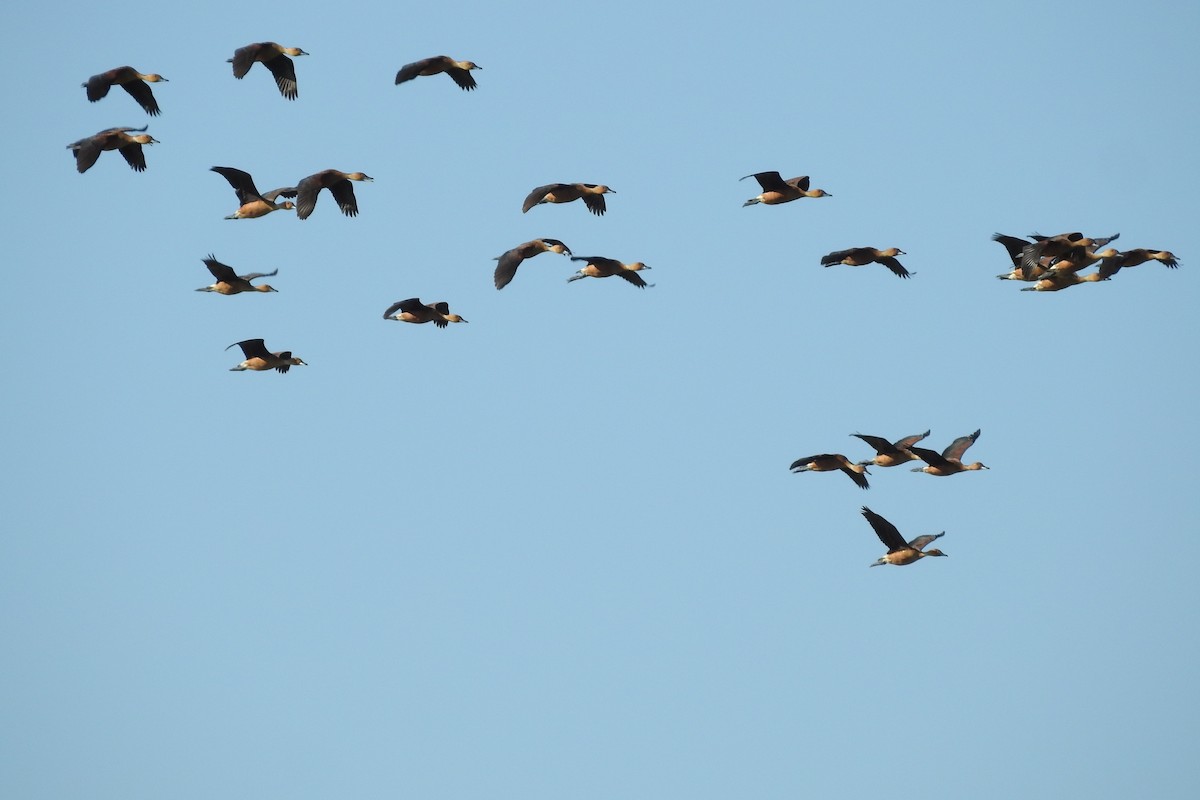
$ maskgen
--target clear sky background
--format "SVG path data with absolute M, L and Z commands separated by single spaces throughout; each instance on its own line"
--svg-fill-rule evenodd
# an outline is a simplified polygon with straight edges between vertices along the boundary
M 0 592 L 0 797 L 53 799 L 366 798 L 1194 798 L 1200 794 L 1197 658 L 1197 362 L 1198 6 L 1194 3 L 592 3 L 298 3 L 131 6 L 29 2 L 9 9 L 3 29 L 5 291 L 0 296 L 0 365 L 5 373 Z M 992 235 L 1078 230 L 1177 253 L 1180 270 L 1149 264 L 1058 294 L 1022 293 Z M 823 451 L 870 456 L 854 432 L 897 438 L 932 428 L 931 448 L 982 428 L 969 455 L 993 469 L 944 479 L 877 467 L 865 493 L 840 474 L 790 474 L 791 460 Z M 245 168 L 265 191 L 327 168 L 367 171 L 357 219 L 342 218 L 327 193 L 305 223 L 288 213 L 230 223 L 236 198 L 211 165 Z M 577 265 L 549 253 L 526 263 L 503 292 L 492 288 L 493 256 L 538 235 L 562 239 L 577 253 L 650 263 L 644 292 L 618 279 L 565 282 Z M 883 549 L 859 513 L 865 503 L 911 536 L 945 530 L 946 559 L 868 570 Z M 264 39 L 301 47 L 298 101 L 284 101 L 261 64 L 239 83 L 225 62 L 237 47 Z M 83 176 L 63 146 L 103 128 L 150 123 L 145 174 L 108 152 Z M 124 63 L 171 79 L 154 87 L 163 116 L 151 119 L 120 89 L 89 105 L 80 82 Z M 192 291 L 212 281 L 200 260 L 210 252 L 242 272 L 277 269 L 276 294 L 224 297 Z M 609 214 L 596 219 L 579 204 L 519 209 L 530 188 L 555 181 L 610 184 Z M 742 208 L 759 187 L 738 177 L 763 170 L 808 176 L 834 198 Z M 393 86 L 400 65 L 436 53 L 479 62 L 478 91 L 463 93 L 444 75 Z M 881 267 L 821 269 L 821 254 L 862 245 L 902 248 L 915 278 L 901 282 Z M 242 356 L 225 345 L 254 336 L 309 362 L 285 375 L 230 372 Z M 393 300 L 447 300 L 469 323 L 442 330 L 381 320 Z

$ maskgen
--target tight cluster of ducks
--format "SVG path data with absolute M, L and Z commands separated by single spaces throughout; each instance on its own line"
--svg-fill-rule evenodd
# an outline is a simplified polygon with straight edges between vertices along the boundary
M 926 465 L 910 470 L 941 477 L 989 468 L 981 462 L 964 463 L 962 458 L 966 451 L 980 436 L 981 430 L 956 439 L 941 452 L 915 446 L 931 434 L 929 430 L 923 433 L 905 437 L 894 442 L 882 437 L 855 433 L 850 435 L 860 439 L 876 451 L 873 458 L 856 462 L 839 453 L 825 453 L 796 459 L 790 466 L 792 473 L 841 471 L 862 489 L 870 489 L 867 477 L 869 466 L 892 467 L 915 461 L 924 461 Z M 870 566 L 877 566 L 882 564 L 907 565 L 925 556 L 945 556 L 940 550 L 923 551 L 924 547 L 945 533 L 920 537 L 906 543 L 894 526 L 885 519 L 864 506 L 862 512 L 888 550 L 886 554 Z
M 1143 264 L 1149 261 L 1157 261 L 1172 269 L 1178 268 L 1178 259 L 1170 251 L 1142 249 L 1120 251 L 1115 248 L 1098 249 L 1119 238 L 1120 233 L 1105 237 L 1092 238 L 1084 236 L 1081 232 L 1070 232 L 1048 237 L 1035 234 L 1031 236 L 1033 241 L 998 233 L 991 238 L 1005 247 L 1013 266 L 1011 271 L 997 275 L 998 279 L 1031 282 L 1032 286 L 1024 287 L 1021 291 L 1053 292 L 1085 283 L 1109 280 L 1122 269 Z M 1081 273 L 1085 268 L 1097 266 L 1094 272 Z
M 1013 269 L 996 277 L 1032 283 L 1022 291 L 1056 291 L 1082 283 L 1110 280 L 1119 270 L 1154 261 L 1176 269 L 1179 260 L 1168 250 L 1102 248 L 1119 238 L 1119 234 L 1095 238 L 1074 232 L 1048 236 L 1032 235 L 1031 240 L 996 233 L 992 238 L 1007 250 Z M 281 210 L 294 211 L 301 221 L 313 215 L 321 192 L 327 190 L 343 215 L 354 218 L 359 212 L 354 184 L 374 180 L 364 173 L 325 169 L 307 176 L 291 185 L 260 192 L 251 174 L 235 167 L 213 166 L 234 191 L 239 206 L 226 220 L 256 219 Z M 876 450 L 872 459 L 853 461 L 841 453 L 822 453 L 798 459 L 789 466 L 793 473 L 843 471 L 859 488 L 868 489 L 868 467 L 892 467 L 916 461 L 925 463 L 911 470 L 941 477 L 989 468 L 980 462 L 965 464 L 962 457 L 980 435 L 979 431 L 957 438 L 941 452 L 917 446 L 931 431 L 893 441 L 877 436 L 851 434 Z M 602 256 L 576 256 L 563 241 L 546 237 L 525 242 L 498 255 L 492 281 L 498 291 L 513 281 L 522 262 L 548 251 L 583 264 L 567 281 L 618 276 L 638 288 L 650 286 L 639 273 L 651 268 L 642 262 L 627 263 Z M 68 145 L 80 174 L 94 166 L 103 152 L 116 150 L 136 173 L 147 169 L 143 147 L 158 143 L 144 127 L 112 127 Z M 260 62 L 271 74 L 282 97 L 295 101 L 300 94 L 293 58 L 310 55 L 301 48 L 260 41 L 237 49 L 229 60 L 234 77 L 241 80 Z M 163 76 L 122 66 L 92 76 L 82 85 L 91 103 L 105 98 L 113 86 L 121 86 L 150 117 L 162 114 L 150 84 L 168 81 Z M 925 549 L 945 532 L 906 541 L 892 523 L 865 506 L 860 510 L 888 552 L 870 566 L 911 564 L 927 556 L 946 556 L 938 549 Z M 604 184 L 552 183 L 533 188 L 522 202 L 522 214 L 540 205 L 579 202 L 597 218 L 607 212 L 606 196 L 616 191 Z M 762 191 L 742 205 L 777 205 L 802 199 L 833 197 L 827 190 L 812 187 L 809 175 L 785 179 L 775 170 L 744 176 L 756 180 Z M 463 91 L 472 91 L 478 86 L 472 72 L 482 68 L 472 61 L 458 61 L 443 54 L 405 64 L 395 75 L 395 85 L 444 73 Z M 241 274 L 211 255 L 202 260 L 215 282 L 195 290 L 227 295 L 276 292 L 271 285 L 252 281 L 276 275 L 278 271 Z M 394 302 L 382 313 L 385 320 L 422 324 L 432 322 L 437 328 L 468 322 L 444 301 L 425 303 L 415 297 Z M 828 253 L 819 260 L 823 267 L 879 264 L 903 280 L 915 275 L 896 259 L 906 253 L 898 248 L 853 247 Z M 247 339 L 228 346 L 240 348 L 245 358 L 232 371 L 288 371 L 293 366 L 307 363 L 289 351 L 268 351 L 263 339 Z

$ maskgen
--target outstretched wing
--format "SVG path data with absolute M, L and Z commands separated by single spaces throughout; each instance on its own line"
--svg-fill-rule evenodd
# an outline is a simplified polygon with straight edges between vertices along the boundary
M 908 544 L 903 538 L 896 527 L 886 519 L 864 506 L 861 511 L 862 515 L 866 518 L 880 540 L 890 551 L 907 548 Z
M 263 63 L 273 74 L 279 90 L 284 97 L 290 100 L 295 100 L 298 96 L 298 91 L 294 63 L 287 55 L 279 54 Z
M 964 453 L 976 440 L 979 436 L 982 430 L 976 430 L 973 434 L 955 439 L 950 446 L 945 449 L 942 454 L 945 459 L 961 460 Z

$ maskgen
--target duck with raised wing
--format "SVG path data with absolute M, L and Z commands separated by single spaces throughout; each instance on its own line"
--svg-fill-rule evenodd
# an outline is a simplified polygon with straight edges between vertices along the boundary
M 226 350 L 238 345 L 242 350 L 245 358 L 239 365 L 229 369 L 231 371 L 265 371 L 274 369 L 281 373 L 287 373 L 292 365 L 308 365 L 302 359 L 293 356 L 291 351 L 271 352 L 266 349 L 264 339 L 259 338 L 240 341 L 230 345 Z
M 784 181 L 778 171 L 768 171 L 745 176 L 738 180 L 744 180 L 751 177 L 755 178 L 763 191 L 758 195 L 745 201 L 743 207 L 758 204 L 776 205 L 788 202 L 805 197 L 809 198 L 832 197 L 831 194 L 822 189 L 810 189 L 810 176 L 795 177 Z
M 990 468 L 979 462 L 965 465 L 961 460 L 964 453 L 980 436 L 981 430 L 976 430 L 973 434 L 957 438 L 941 453 L 931 450 L 914 446 L 910 448 L 913 453 L 926 462 L 926 466 L 912 469 L 913 472 L 922 472 L 937 476 L 947 476 L 966 471 L 973 471 Z
M 255 292 L 268 293 L 278 291 L 268 284 L 254 285 L 250 282 L 258 278 L 275 276 L 278 272 L 278 268 L 268 273 L 251 273 L 238 276 L 233 268 L 218 261 L 214 255 L 210 254 L 203 262 L 215 279 L 214 284 L 194 290 L 204 292 L 215 292 L 222 295 L 231 295 L 247 292 Z
M 213 166 L 211 170 L 223 176 L 235 191 L 240 206 L 238 210 L 223 219 L 246 219 L 262 217 L 273 211 L 294 209 L 295 205 L 289 201 L 277 202 L 278 197 L 296 198 L 298 191 L 297 187 L 281 187 L 262 194 L 258 191 L 250 174 L 235 168 Z
M 387 308 L 383 315 L 383 319 L 418 324 L 433 322 L 438 328 L 446 328 L 449 323 L 464 323 L 468 322 L 459 315 L 450 313 L 448 303 L 444 301 L 424 304 L 417 298 L 411 298 L 395 302 Z
M 919 459 L 909 448 L 930 435 L 930 430 L 921 434 L 905 437 L 893 443 L 881 437 L 855 433 L 851 435 L 859 438 L 872 447 L 876 452 L 876 456 L 872 460 L 857 462 L 861 465 L 870 466 L 891 467 Z
M 880 540 L 888 549 L 887 553 L 868 566 L 873 567 L 887 564 L 901 566 L 913 563 L 924 557 L 944 557 L 948 555 L 938 549 L 924 550 L 924 548 L 937 539 L 943 537 L 945 532 L 921 536 L 906 542 L 895 526 L 891 522 L 864 506 L 861 512 L 873 529 Z

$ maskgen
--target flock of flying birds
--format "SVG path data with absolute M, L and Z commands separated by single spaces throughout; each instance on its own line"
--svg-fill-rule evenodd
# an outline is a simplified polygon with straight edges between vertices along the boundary
M 1028 240 L 997 233 L 992 238 L 1006 248 L 1013 269 L 996 277 L 1032 283 L 1022 291 L 1056 291 L 1083 283 L 1109 280 L 1121 270 L 1155 260 L 1174 270 L 1180 262 L 1167 250 L 1102 248 L 1119 238 L 1119 234 L 1095 238 L 1074 231 L 1047 237 L 1035 234 Z M 279 210 L 294 210 L 301 221 L 313 214 L 321 190 L 328 190 L 344 216 L 359 215 L 353 183 L 373 180 L 364 173 L 327 169 L 305 177 L 295 185 L 260 192 L 250 174 L 234 167 L 211 167 L 231 184 L 240 207 L 224 219 L 254 219 Z M 942 452 L 916 446 L 930 431 L 891 442 L 881 437 L 853 434 L 877 451 L 872 459 L 856 462 L 839 453 L 825 453 L 797 459 L 789 468 L 794 472 L 844 471 L 861 489 L 868 489 L 868 466 L 889 467 L 920 460 L 926 465 L 911 470 L 941 477 L 988 468 L 980 462 L 964 464 L 961 457 L 980 435 L 980 430 L 956 439 Z M 493 285 L 500 290 L 511 282 L 523 261 L 549 251 L 585 264 L 567 281 L 618 276 L 640 289 L 649 286 L 639 273 L 651 268 L 642 262 L 627 264 L 613 258 L 575 256 L 563 241 L 542 237 L 519 245 L 497 257 Z M 135 172 L 147 169 L 143 146 L 158 143 L 144 128 L 119 127 L 107 129 L 68 145 L 80 174 L 92 167 L 104 151 L 117 150 Z M 235 77 L 241 80 L 257 62 L 270 71 L 283 98 L 294 100 L 299 96 L 293 57 L 309 55 L 304 50 L 266 41 L 239 48 L 229 60 Z M 162 113 L 149 84 L 168 80 L 124 65 L 93 76 L 83 86 L 92 103 L 105 97 L 113 85 L 122 87 L 151 117 Z M 927 556 L 946 556 L 938 549 L 924 549 L 945 532 L 906 541 L 892 523 L 864 506 L 861 511 L 888 552 L 871 565 L 908 565 Z M 522 204 L 523 214 L 540 204 L 581 201 L 589 212 L 600 217 L 607 211 L 605 195 L 616 192 L 605 184 L 555 183 L 533 188 Z M 750 174 L 763 190 L 743 205 L 777 205 L 804 198 L 832 197 L 825 189 L 813 189 L 808 175 L 784 180 L 777 171 Z M 445 73 L 464 91 L 474 90 L 477 85 L 471 72 L 482 68 L 473 62 L 435 56 L 402 66 L 394 78 L 397 85 L 421 77 Z M 383 313 L 383 319 L 418 324 L 431 322 L 439 328 L 466 321 L 444 302 L 422 303 L 417 297 L 393 302 Z M 829 253 L 821 258 L 821 266 L 879 264 L 904 280 L 914 275 L 896 259 L 906 253 L 898 248 L 856 247 Z M 196 290 L 226 295 L 275 291 L 270 285 L 251 282 L 278 272 L 240 274 L 211 255 L 203 260 L 215 282 Z M 232 371 L 286 371 L 305 362 L 288 351 L 269 352 L 263 339 L 248 339 L 228 346 L 240 347 L 245 357 Z

